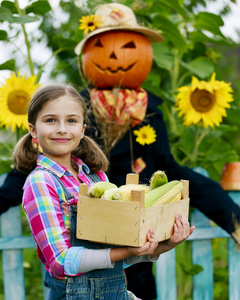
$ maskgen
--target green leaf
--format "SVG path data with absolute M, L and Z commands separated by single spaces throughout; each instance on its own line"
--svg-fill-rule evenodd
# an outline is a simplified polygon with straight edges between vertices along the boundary
M 191 40 L 195 43 L 199 43 L 197 42 L 204 43 L 214 44 L 221 45 L 231 45 L 231 43 L 227 41 L 227 40 L 223 38 L 218 36 L 219 37 L 209 37 L 202 32 L 200 31 L 195 31 L 191 33 Z
M 6 31 L 2 30 L 0 30 L 0 40 L 7 40 L 7 38 L 8 36 Z
M 60 35 L 55 35 L 53 38 L 53 40 L 59 47 L 60 48 L 74 49 L 74 48 L 77 44 L 77 42 L 76 41 L 72 39 L 68 39 L 63 37 Z
M 10 23 L 14 23 L 23 24 L 28 23 L 35 22 L 41 19 L 38 18 L 40 17 L 35 16 L 21 15 L 23 16 L 15 17 L 13 22 Z
M 10 23 L 14 23 L 23 24 L 37 21 L 40 19 L 36 16 L 30 16 L 26 15 L 18 16 L 17 17 L 13 16 L 11 10 L 8 9 L 4 7 L 0 7 L 0 21 L 6 21 Z
M 166 46 L 162 43 L 155 43 L 157 44 L 152 44 L 154 60 L 158 67 L 165 69 L 169 71 L 172 69 L 173 63 L 173 58 L 170 52 Z
M 196 275 L 203 271 L 204 269 L 201 265 L 195 264 L 191 266 L 186 266 L 182 263 L 180 263 L 180 265 L 184 273 L 188 274 L 186 275 L 192 275 L 190 276 Z
M 158 27 L 162 32 L 163 37 L 166 39 L 167 39 L 172 42 L 173 45 L 178 49 L 183 51 L 185 50 L 187 46 L 186 42 L 184 38 L 181 34 L 177 26 L 168 19 L 163 16 L 158 14 L 154 14 L 153 20 L 155 21 L 155 24 L 153 24 L 158 26 Z
M 16 14 L 18 13 L 16 8 L 13 2 L 9 1 L 2 1 L 1 6 L 6 8 L 10 10 L 14 15 L 14 13 Z
M 12 17 L 13 18 L 11 10 L 7 9 L 9 8 L 4 7 L 0 7 L 0 21 L 4 21 Z
M 194 25 L 196 29 L 205 30 L 206 30 L 214 34 L 214 35 L 218 35 L 224 37 L 224 36 L 219 28 L 220 27 L 224 25 L 224 23 L 221 17 L 212 13 L 206 12 L 199 12 L 196 18 L 195 24 Z
M 178 0 L 170 0 L 172 1 L 166 0 L 161 0 L 159 1 L 167 6 L 171 7 L 173 9 L 181 15 L 185 17 L 187 17 L 187 13 L 183 6 L 180 5 Z
M 161 77 L 158 71 L 157 73 L 156 70 L 153 68 L 152 68 L 147 78 L 144 83 L 145 88 L 149 89 L 148 88 L 148 86 L 159 87 L 161 82 Z
M 180 64 L 184 67 L 190 71 L 194 74 L 203 79 L 209 77 L 214 71 L 214 67 L 211 61 L 205 57 L 199 57 L 189 63 L 186 63 L 182 61 L 180 61 Z
M 30 6 L 26 7 L 26 13 L 33 13 L 39 15 L 43 15 L 51 10 L 51 7 L 48 1 L 44 0 L 38 0 L 40 1 L 33 2 Z
M 11 59 L 12 60 L 9 60 L 2 64 L 0 64 L 0 70 L 6 70 L 15 71 L 15 60 Z

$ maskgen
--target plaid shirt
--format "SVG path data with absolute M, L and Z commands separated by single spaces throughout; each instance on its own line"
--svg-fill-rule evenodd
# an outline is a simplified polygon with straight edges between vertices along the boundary
M 23 203 L 23 207 L 29 222 L 33 237 L 37 245 L 37 251 L 39 259 L 46 266 L 45 268 L 56 278 L 63 278 L 67 275 L 77 276 L 77 271 L 83 249 L 80 251 L 79 247 L 71 247 L 70 238 L 70 223 L 68 206 L 65 199 L 64 192 L 60 184 L 54 176 L 48 172 L 42 170 L 38 170 L 38 166 L 55 173 L 60 179 L 63 184 L 75 199 L 76 203 L 78 201 L 79 187 L 79 183 L 67 169 L 47 157 L 40 155 L 37 161 L 37 168 L 28 176 L 24 186 Z M 79 159 L 72 157 L 79 169 L 78 178 L 89 186 L 94 183 L 88 175 L 90 171 L 87 165 Z M 76 260 L 78 264 L 76 269 L 76 264 L 73 263 L 69 264 L 75 266 L 74 270 L 68 269 L 68 274 L 64 268 L 64 262 L 68 251 L 69 252 L 68 259 L 70 257 Z M 101 171 L 96 173 L 102 181 L 108 181 L 107 176 Z

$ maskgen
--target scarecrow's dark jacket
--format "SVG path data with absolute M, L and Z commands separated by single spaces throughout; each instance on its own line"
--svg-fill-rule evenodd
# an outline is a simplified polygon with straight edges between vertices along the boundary
M 182 179 L 189 180 L 189 186 L 190 206 L 197 208 L 229 233 L 234 232 L 234 226 L 232 221 L 234 214 L 240 221 L 240 210 L 239 206 L 235 204 L 225 191 L 221 187 L 218 183 L 195 172 L 190 168 L 181 166 L 175 162 L 170 150 L 167 131 L 162 112 L 159 107 L 162 102 L 161 99 L 149 92 L 148 93 L 148 106 L 146 116 L 143 122 L 133 129 L 141 128 L 144 125 L 150 124 L 156 130 L 157 140 L 152 144 L 143 146 L 136 142 L 133 133 L 132 135 L 134 160 L 141 156 L 147 166 L 139 175 L 139 181 L 142 183 L 149 183 L 150 176 L 157 170 L 164 170 L 168 177 L 169 181 Z M 126 183 L 126 174 L 131 173 L 130 142 L 129 131 L 110 153 L 110 166 L 108 174 L 110 181 L 119 186 Z M 94 131 L 86 133 L 93 137 L 96 136 Z M 88 100 L 88 95 L 86 91 L 82 95 Z

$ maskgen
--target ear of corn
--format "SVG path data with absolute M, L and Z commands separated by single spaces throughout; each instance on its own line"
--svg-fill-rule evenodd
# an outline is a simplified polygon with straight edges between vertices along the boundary
M 101 197 L 102 199 L 109 200 L 122 200 L 123 196 L 120 190 L 118 189 L 120 188 L 115 188 L 106 190 L 105 191 Z
M 88 192 L 88 196 L 91 197 L 97 198 L 101 198 L 101 197 L 106 190 L 114 188 L 118 188 L 117 187 L 115 184 L 108 182 L 97 182 L 95 183 L 89 187 Z
M 161 202 L 162 201 L 154 203 L 152 206 L 152 207 L 163 204 L 170 203 L 176 201 L 181 200 L 181 192 L 175 192 L 177 193 L 173 196 L 170 196 L 169 199 L 166 199 Z
M 178 194 L 178 198 L 180 193 L 183 187 L 183 185 L 180 181 L 176 180 L 167 183 L 161 186 L 150 191 L 149 193 L 145 194 L 145 208 L 149 207 L 163 204 L 168 203 L 174 199 Z
M 150 187 L 146 185 L 140 184 L 129 184 L 125 185 L 122 185 L 119 189 L 123 196 L 123 199 L 121 200 L 130 201 L 131 199 L 131 190 L 144 190 L 146 194 L 147 193 L 150 192 Z
M 154 172 L 150 180 L 150 188 L 151 190 L 161 186 L 164 184 L 165 184 L 169 181 L 168 180 L 167 176 L 164 171 L 159 170 L 159 171 Z

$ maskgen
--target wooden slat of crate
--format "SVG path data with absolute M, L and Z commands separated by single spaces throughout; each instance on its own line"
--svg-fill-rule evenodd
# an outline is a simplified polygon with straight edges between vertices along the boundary
M 143 245 L 146 241 L 146 235 L 149 229 L 149 228 L 153 229 L 159 241 L 163 241 L 170 238 L 173 232 L 173 226 L 175 221 L 175 217 L 177 213 L 181 213 L 184 220 L 188 220 L 189 204 L 189 198 L 153 207 L 146 208 L 140 210 L 140 230 L 139 245 Z
M 118 201 L 104 200 L 97 198 L 91 198 L 81 195 L 80 194 L 78 204 L 77 238 L 100 242 L 104 242 L 110 244 L 139 246 L 139 226 L 140 204 L 136 202 L 130 202 Z

